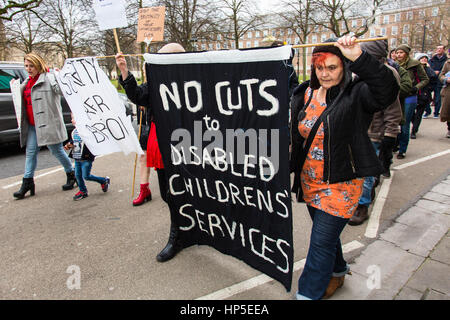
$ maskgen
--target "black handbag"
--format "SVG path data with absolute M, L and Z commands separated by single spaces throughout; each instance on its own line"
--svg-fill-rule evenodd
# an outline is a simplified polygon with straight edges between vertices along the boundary
M 143 124 L 141 128 L 141 132 L 139 138 L 139 142 L 140 144 L 142 149 L 145 150 L 147 149 L 147 144 L 149 136 L 150 130 L 150 125 L 146 124 Z

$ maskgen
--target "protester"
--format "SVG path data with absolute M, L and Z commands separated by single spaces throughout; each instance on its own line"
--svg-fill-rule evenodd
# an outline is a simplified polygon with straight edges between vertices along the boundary
M 440 122 L 447 122 L 447 138 L 450 138 L 450 59 L 447 60 L 442 69 L 439 75 L 439 81 L 443 84 L 443 88 L 441 92 L 442 102 L 442 107 L 440 115 Z
M 395 61 L 396 59 L 396 52 L 395 54 L 396 49 L 395 48 L 391 50 L 389 54 L 389 58 Z
M 100 177 L 90 174 L 95 157 L 90 151 L 83 141 L 76 128 L 71 132 L 71 138 L 68 143 L 64 147 L 65 150 L 71 150 L 70 155 L 75 161 L 75 175 L 79 189 L 79 191 L 73 198 L 73 200 L 77 201 L 88 197 L 88 191 L 84 180 L 98 182 L 101 186 L 102 192 L 107 192 L 110 184 L 110 177 Z M 72 124 L 76 127 L 76 122 L 72 113 Z
M 411 139 L 416 139 L 416 135 L 419 129 L 425 110 L 430 109 L 430 103 L 432 99 L 432 95 L 433 89 L 438 81 L 438 77 L 430 67 L 428 63 L 428 56 L 425 54 L 421 54 L 417 56 L 429 79 L 429 83 L 418 92 L 418 99 L 417 106 L 412 119 L 413 125 L 410 135 Z
M 401 132 L 398 138 L 399 142 L 399 152 L 396 159 L 404 159 L 410 139 L 410 126 L 414 112 L 417 106 L 417 93 L 427 85 L 429 81 L 428 77 L 420 62 L 414 59 L 409 56 L 411 49 L 408 45 L 402 43 L 396 50 L 397 60 L 403 68 L 407 70 L 411 79 L 413 86 L 409 96 L 405 100 L 405 122 L 401 128 Z
M 124 88 L 129 99 L 137 105 L 141 105 L 147 108 L 149 112 L 152 112 L 149 100 L 148 83 L 138 86 L 134 76 L 128 70 L 126 61 L 122 54 L 118 53 L 116 56 L 116 63 L 121 73 L 121 77 L 119 77 L 119 82 Z M 167 180 L 158 145 L 156 133 L 156 125 L 152 121 L 147 150 L 147 166 L 154 167 L 157 169 L 158 178 L 161 196 L 164 201 L 169 202 L 171 198 L 167 196 L 168 192 Z M 178 234 L 179 230 L 175 217 L 176 213 L 171 210 L 169 204 L 171 223 L 168 243 L 157 256 L 157 261 L 163 262 L 171 259 L 182 249 Z M 184 48 L 179 44 L 175 43 L 169 43 L 161 48 L 158 53 L 168 53 L 185 52 Z
M 407 70 L 402 67 L 394 60 L 388 58 L 387 62 L 388 62 L 389 66 L 393 67 L 398 73 L 400 77 L 400 83 L 399 98 L 401 106 L 402 112 L 402 118 L 400 124 L 402 126 L 405 122 L 405 100 L 409 95 L 411 91 L 412 87 L 412 83 L 411 79 Z M 398 141 L 395 143 L 398 145 Z M 398 146 L 397 148 L 398 151 Z
M 369 136 L 383 166 L 384 171 L 383 174 L 386 177 L 390 177 L 390 166 L 392 162 L 393 152 L 393 148 L 396 142 L 396 138 L 400 132 L 400 124 L 402 117 L 402 112 L 399 97 L 394 102 L 384 110 L 375 113 L 368 131 Z M 368 208 L 373 201 L 375 196 L 375 187 L 380 177 L 366 177 L 364 181 L 362 196 L 359 200 L 357 209 L 350 219 L 348 224 L 354 226 L 362 224 L 369 217 Z M 399 84 L 400 84 L 400 77 L 395 68 L 389 66 L 386 58 L 388 51 L 388 45 L 387 40 L 377 40 L 377 41 L 362 43 L 361 48 L 373 57 L 391 69 Z M 408 76 L 409 84 L 411 82 Z
M 66 184 L 62 186 L 63 190 L 72 190 L 76 181 L 73 167 L 71 162 L 64 150 L 62 144 L 67 138 L 67 133 L 63 118 L 61 103 L 61 92 L 53 73 L 49 72 L 46 62 L 38 55 L 34 53 L 29 53 L 24 58 L 24 66 L 30 77 L 21 85 L 22 103 L 20 133 L 20 141 L 21 147 L 26 146 L 25 170 L 22 184 L 20 190 L 14 193 L 13 196 L 18 199 L 22 199 L 29 190 L 32 197 L 35 193 L 34 174 L 37 164 L 37 158 L 40 147 L 46 146 L 61 164 L 63 166 L 67 176 Z
M 295 172 L 294 185 L 292 191 L 297 193 L 297 200 L 306 202 L 308 210 L 313 222 L 309 248 L 304 269 L 298 281 L 297 299 L 318 299 L 330 297 L 338 287 L 343 285 L 345 276 L 349 271 L 349 267 L 343 257 L 340 234 L 354 212 L 362 192 L 364 177 L 380 175 L 383 170 L 367 133 L 373 114 L 384 109 L 395 101 L 398 95 L 399 86 L 391 70 L 362 50 L 354 37 L 345 36 L 339 39 L 336 46 L 317 46 L 313 51 L 311 80 L 302 84 L 295 90 L 292 102 L 292 137 L 291 170 Z M 303 153 L 303 144 L 312 141 L 312 146 Z M 317 133 L 308 137 L 315 128 Z M 302 154 L 306 157 L 303 165 Z M 357 76 L 352 78 L 352 72 Z
M 444 65 L 447 60 L 447 56 L 445 53 L 445 45 L 438 45 L 436 49 L 436 53 L 430 60 L 430 66 L 432 70 L 434 70 L 435 74 L 438 76 Z M 434 86 L 433 90 L 434 94 L 434 118 L 438 118 L 439 116 L 441 105 L 441 91 L 443 87 L 442 83 L 438 81 Z
M 152 195 L 151 191 L 149 187 L 150 167 L 147 166 L 147 149 L 150 127 L 149 112 L 146 112 L 146 108 L 140 107 L 138 110 L 138 115 L 139 123 L 137 124 L 141 126 L 141 133 L 139 139 L 140 144 L 142 149 L 144 150 L 144 154 L 140 155 L 139 158 L 140 172 L 139 170 L 140 182 L 140 190 L 139 194 L 136 199 L 132 201 L 133 206 L 139 206 L 148 201 L 152 201 Z

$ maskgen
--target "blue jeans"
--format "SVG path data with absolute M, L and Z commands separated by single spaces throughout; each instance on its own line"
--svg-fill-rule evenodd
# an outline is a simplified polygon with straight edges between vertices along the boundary
M 92 163 L 92 161 L 84 160 L 85 161 L 77 160 L 75 162 L 75 175 L 80 191 L 87 193 L 87 188 L 85 184 L 84 180 L 99 182 L 97 183 L 102 184 L 106 183 L 106 178 L 93 175 L 91 175 Z
M 401 132 L 398 137 L 399 145 L 399 153 L 403 153 L 404 154 L 406 153 L 410 138 L 410 127 L 413 115 L 417 106 L 417 96 L 410 96 L 405 99 L 405 122 L 402 126 L 401 128 Z
M 442 85 L 439 83 L 438 83 L 434 86 L 433 91 L 434 89 L 434 116 L 439 116 L 440 111 L 441 107 L 441 95 L 440 93 L 442 89 Z
M 24 178 L 33 178 L 34 174 L 37 164 L 37 158 L 40 147 L 38 146 L 36 133 L 35 126 L 30 125 L 28 129 L 26 152 L 25 169 Z M 73 170 L 72 164 L 70 159 L 67 155 L 63 148 L 62 143 L 51 145 L 46 146 L 61 164 L 63 166 L 66 173 L 72 172 Z
M 359 205 L 364 205 L 368 207 L 371 203 L 373 199 L 371 199 L 371 193 L 373 186 L 375 182 L 375 177 L 365 177 L 364 183 L 363 186 L 363 192 L 359 201 Z M 372 142 L 372 144 L 376 150 L 376 154 L 379 155 L 381 143 L 376 142 Z
M 307 206 L 308 210 L 313 222 L 310 240 L 310 244 L 304 269 L 298 281 L 298 286 L 297 299 L 310 299 L 317 300 L 322 298 L 327 288 L 332 276 L 337 277 L 342 276 L 349 272 L 349 267 L 344 259 L 341 244 L 339 237 L 349 219 L 337 217 L 310 206 Z

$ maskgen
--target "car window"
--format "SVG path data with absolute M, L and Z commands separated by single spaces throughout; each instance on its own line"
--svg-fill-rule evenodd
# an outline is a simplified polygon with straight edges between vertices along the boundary
M 0 93 L 10 93 L 10 82 L 12 78 L 18 79 L 19 77 L 14 71 L 13 69 L 0 69 Z

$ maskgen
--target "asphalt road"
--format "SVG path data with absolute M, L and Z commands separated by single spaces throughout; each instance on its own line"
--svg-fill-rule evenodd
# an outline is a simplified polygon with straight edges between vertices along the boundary
M 204 297 L 232 299 L 294 299 L 302 264 L 307 254 L 311 224 L 304 204 L 293 203 L 294 239 L 294 260 L 296 267 L 294 272 L 291 292 L 287 292 L 279 282 L 267 280 L 259 272 L 233 257 L 222 254 L 212 248 L 204 246 L 193 246 L 182 251 L 173 259 L 165 263 L 158 263 L 155 258 L 167 241 L 169 229 L 169 214 L 167 206 L 160 198 L 156 173 L 152 170 L 150 187 L 154 196 L 151 202 L 139 207 L 131 207 L 133 172 L 135 157 L 117 153 L 99 158 L 94 162 L 93 174 L 111 177 L 111 187 L 107 193 L 103 193 L 98 185 L 88 182 L 89 197 L 77 202 L 71 200 L 76 190 L 62 192 L 61 186 L 66 176 L 60 166 L 51 166 L 36 173 L 36 196 L 14 201 L 12 194 L 17 189 L 22 177 L 20 169 L 16 174 L 0 180 L 0 299 L 194 299 Z M 445 137 L 447 127 L 435 119 L 423 120 L 421 129 L 416 140 L 412 140 L 405 159 L 401 160 L 394 158 L 393 176 L 389 183 L 386 178 L 377 190 L 377 195 L 383 185 L 387 186 L 387 199 L 376 199 L 384 202 L 379 223 L 378 234 L 384 230 L 421 195 L 450 174 L 450 139 Z M 346 250 L 345 256 L 349 263 L 374 239 L 365 236 L 368 223 L 355 227 L 347 226 L 343 231 L 341 240 Z M 13 172 L 14 165 L 23 166 L 24 161 L 22 152 L 11 156 L 15 159 L 0 157 L 1 171 Z

